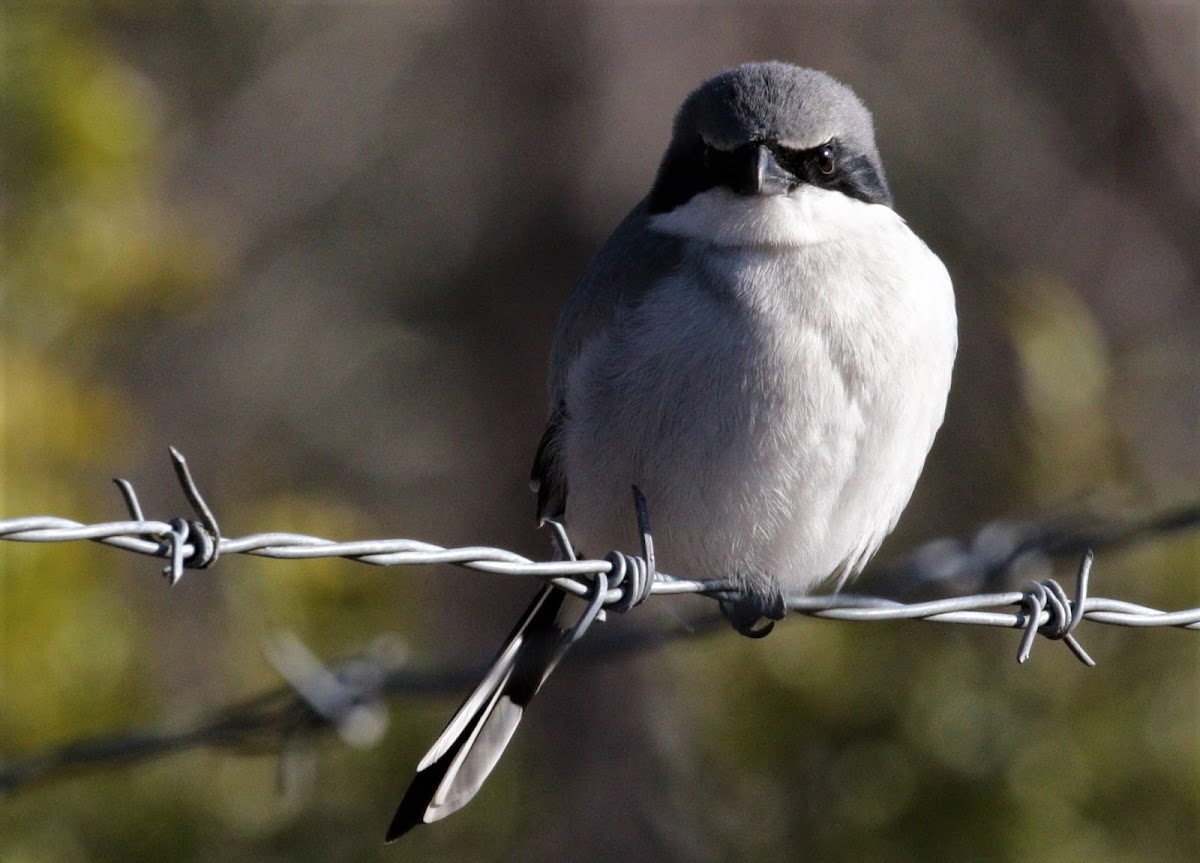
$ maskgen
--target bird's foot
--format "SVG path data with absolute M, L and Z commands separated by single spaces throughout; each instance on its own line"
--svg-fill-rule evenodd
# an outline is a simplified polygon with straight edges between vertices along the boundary
M 772 586 L 769 592 L 732 593 L 719 600 L 720 610 L 734 629 L 742 635 L 751 638 L 763 638 L 773 630 L 776 621 L 780 620 L 786 615 L 787 607 L 782 593 L 777 586 Z

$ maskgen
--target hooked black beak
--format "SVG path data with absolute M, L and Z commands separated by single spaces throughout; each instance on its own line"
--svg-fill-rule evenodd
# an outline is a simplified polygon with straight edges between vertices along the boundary
M 793 175 L 781 166 L 767 145 L 759 143 L 750 145 L 742 149 L 741 169 L 732 189 L 739 195 L 782 195 L 788 193 L 798 182 Z

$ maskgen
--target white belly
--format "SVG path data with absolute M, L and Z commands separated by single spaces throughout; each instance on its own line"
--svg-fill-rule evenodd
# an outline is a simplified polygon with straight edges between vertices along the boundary
M 698 249 L 687 265 L 585 348 L 569 373 L 563 455 L 568 487 L 567 524 L 575 543 L 589 555 L 638 548 L 630 486 L 637 483 L 648 502 L 660 570 L 682 577 L 735 580 L 750 591 L 805 592 L 833 574 L 844 577 L 859 569 L 891 529 L 908 499 L 943 415 L 956 342 L 954 309 L 949 279 L 937 258 L 887 209 L 890 218 L 867 253 L 830 242 L 784 249 Z

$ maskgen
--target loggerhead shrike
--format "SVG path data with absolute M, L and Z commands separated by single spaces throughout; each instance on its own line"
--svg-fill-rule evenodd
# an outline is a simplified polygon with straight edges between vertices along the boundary
M 783 594 L 804 594 L 828 579 L 839 585 L 862 568 L 894 526 L 910 496 L 944 413 L 957 343 L 954 297 L 946 268 L 893 210 L 868 111 L 850 89 L 822 72 L 777 62 L 744 64 L 706 81 L 683 102 L 652 189 L 615 230 L 578 282 L 561 316 L 549 363 L 550 416 L 532 468 L 539 518 L 563 520 L 576 547 L 593 554 L 640 547 L 631 486 L 641 488 L 653 517 L 655 556 L 664 570 L 691 578 L 730 581 L 742 597 L 723 606 L 735 627 L 749 635 L 765 634 L 754 622 L 783 617 Z M 415 826 L 442 818 L 468 803 L 495 765 L 532 697 L 569 644 L 557 619 L 564 593 L 548 585 L 540 590 L 489 671 L 424 759 L 387 832 L 389 842 Z

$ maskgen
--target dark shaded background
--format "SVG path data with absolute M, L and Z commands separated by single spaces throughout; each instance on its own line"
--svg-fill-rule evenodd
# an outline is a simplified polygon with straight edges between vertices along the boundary
M 164 455 L 167 442 L 186 452 L 228 535 L 291 529 L 343 539 L 404 535 L 446 544 L 495 544 L 542 556 L 524 476 L 544 417 L 544 360 L 560 303 L 604 236 L 649 187 L 677 103 L 703 78 L 746 59 L 778 58 L 826 69 L 852 85 L 872 108 L 898 210 L 946 262 L 956 282 L 962 339 L 948 417 L 910 509 L 880 558 L 993 518 L 1156 508 L 1195 497 L 1200 469 L 1200 241 L 1200 12 L 1189 2 L 954 2 L 773 5 L 126 2 L 5 4 L 0 19 L 1 517 L 43 513 L 96 521 L 121 515 L 109 476 L 135 479 L 151 515 L 183 510 Z M 598 668 L 564 665 L 480 798 L 461 814 L 385 850 L 378 842 L 414 766 L 459 697 L 393 703 L 390 734 L 369 752 L 322 739 L 311 778 L 277 794 L 275 755 L 197 754 L 35 786 L 0 802 L 0 860 L 659 859 L 700 860 L 1195 860 L 1200 851 L 1200 651 L 1191 632 L 1084 629 L 1081 636 L 1101 666 L 1090 671 L 1050 644 L 1018 668 L 1014 634 L 915 624 L 862 625 L 790 620 L 762 643 L 722 632 Z M 533 586 L 449 570 L 379 572 L 343 562 L 284 563 L 231 558 L 164 591 L 153 563 L 100 547 L 0 545 L 0 761 L 113 729 L 182 727 L 214 707 L 277 682 L 261 650 L 265 636 L 289 629 L 326 657 L 364 648 L 382 633 L 399 633 L 418 667 L 482 658 L 506 631 Z M 1194 537 L 1101 557 L 1095 592 L 1168 608 L 1200 606 Z M 688 607 L 652 603 L 617 625 L 675 627 Z

